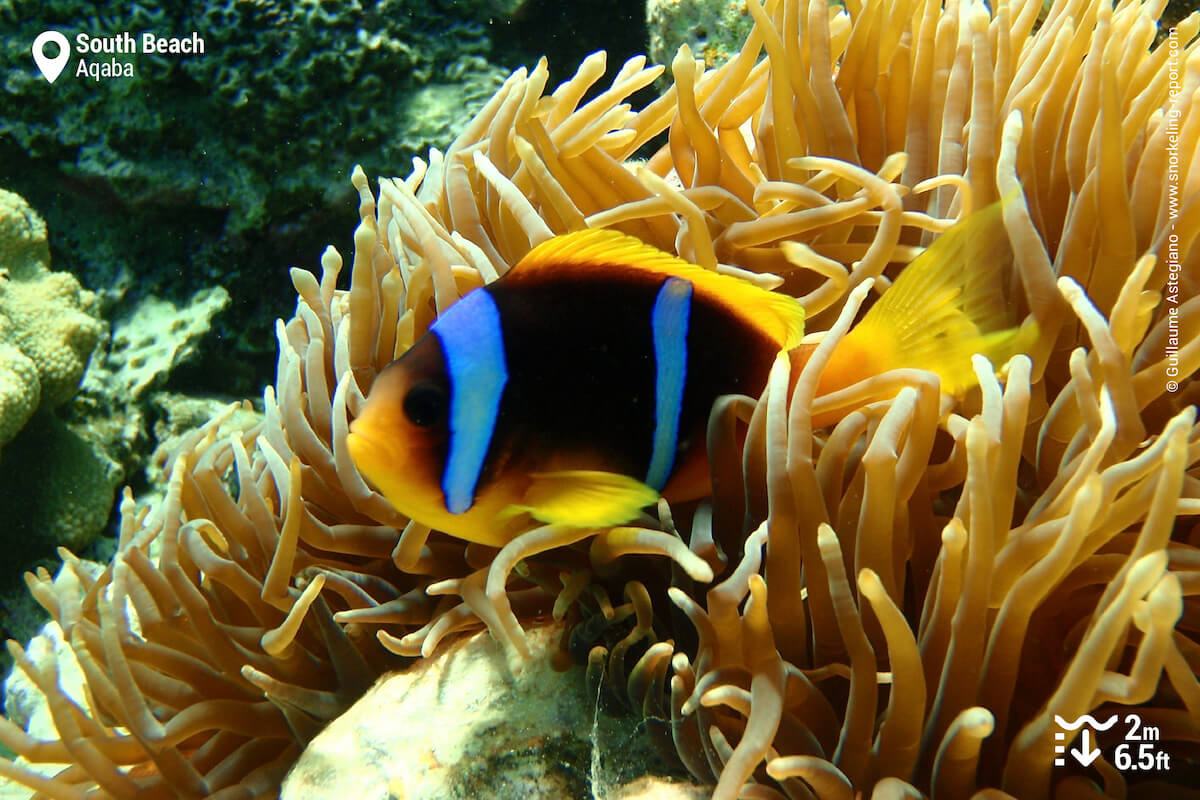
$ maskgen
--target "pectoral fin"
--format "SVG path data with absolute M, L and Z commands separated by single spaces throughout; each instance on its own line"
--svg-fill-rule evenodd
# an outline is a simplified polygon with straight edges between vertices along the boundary
M 505 516 L 526 512 L 541 522 L 578 527 L 607 527 L 627 523 L 636 517 L 641 509 L 657 502 L 659 495 L 654 489 L 635 479 L 624 475 L 602 471 L 571 470 L 532 474 L 533 482 L 519 503 L 505 509 Z

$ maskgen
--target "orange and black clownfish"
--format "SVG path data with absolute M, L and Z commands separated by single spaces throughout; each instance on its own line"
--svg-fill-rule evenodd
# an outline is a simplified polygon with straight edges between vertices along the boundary
M 361 414 L 352 422 L 347 444 L 357 467 L 403 515 L 455 537 L 500 547 L 522 530 L 522 511 L 543 522 L 582 527 L 605 527 L 629 522 L 661 495 L 673 503 L 700 498 L 710 491 L 704 437 L 713 400 L 724 394 L 760 395 L 777 353 L 792 349 L 794 362 L 805 360 L 812 350 L 799 346 L 804 326 L 803 309 L 795 299 L 696 266 L 613 230 L 587 230 L 555 237 L 535 247 L 501 279 L 469 293 L 445 311 L 412 348 L 378 374 Z M 919 366 L 940 374 L 944 391 L 959 394 L 975 382 L 969 355 L 981 351 L 998 363 L 1010 356 L 1019 338 L 995 294 L 995 280 L 973 279 L 995 266 L 967 261 L 1011 259 L 997 203 L 956 224 L 907 267 L 893 285 L 836 348 L 817 390 L 822 394 L 897 367 Z

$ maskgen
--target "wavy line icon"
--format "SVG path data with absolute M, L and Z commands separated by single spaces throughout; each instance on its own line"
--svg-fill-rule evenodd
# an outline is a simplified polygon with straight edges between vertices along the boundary
M 1054 719 L 1057 725 L 1066 730 L 1073 731 L 1078 729 L 1085 724 L 1099 731 L 1107 731 L 1117 722 L 1119 715 L 1115 714 L 1108 719 L 1105 723 L 1101 723 L 1094 718 L 1089 714 L 1085 714 L 1069 722 L 1059 715 L 1055 715 Z

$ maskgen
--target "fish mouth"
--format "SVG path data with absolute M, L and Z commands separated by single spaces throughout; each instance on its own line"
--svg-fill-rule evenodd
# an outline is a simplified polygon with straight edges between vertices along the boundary
M 418 462 L 384 430 L 379 430 L 360 418 L 352 424 L 345 441 L 350 455 L 359 473 L 365 480 L 369 488 L 382 496 L 392 508 L 409 519 L 439 530 L 454 528 L 457 518 L 445 510 L 443 497 L 440 487 L 430 486 L 419 478 Z
M 352 461 L 360 474 L 372 485 L 385 494 L 387 493 L 385 476 L 393 469 L 399 466 L 401 461 L 400 454 L 386 444 L 386 439 L 380 436 L 368 426 L 361 424 L 361 420 L 354 420 L 346 437 L 346 445 Z
M 393 508 L 412 519 L 422 521 L 443 512 L 440 487 L 429 487 L 421 477 L 425 473 L 420 467 L 419 453 L 415 454 L 395 438 L 390 428 L 373 425 L 370 417 L 360 417 L 352 423 L 346 437 L 346 445 L 355 467 L 371 489 L 382 495 Z

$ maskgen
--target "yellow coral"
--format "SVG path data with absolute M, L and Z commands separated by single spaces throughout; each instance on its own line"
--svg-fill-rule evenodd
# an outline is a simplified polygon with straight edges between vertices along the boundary
M 7 341 L 7 332 L 11 325 L 6 318 L 0 317 L 0 446 L 8 442 L 21 430 L 40 404 L 40 383 L 37 368 L 33 361 L 18 348 Z
M 103 328 L 95 312 L 95 295 L 82 289 L 74 275 L 49 271 L 49 249 L 44 221 L 17 195 L 0 189 L 0 341 L 7 346 L 0 350 L 0 369 L 6 376 L 0 408 L 0 444 L 8 440 L 23 424 L 25 419 L 36 408 L 54 408 L 74 395 Z

